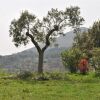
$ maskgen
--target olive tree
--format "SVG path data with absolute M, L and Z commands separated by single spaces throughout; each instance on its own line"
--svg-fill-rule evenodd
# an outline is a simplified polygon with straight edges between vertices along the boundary
M 10 36 L 14 37 L 13 38 L 13 41 L 16 47 L 19 47 L 21 45 L 26 45 L 31 41 L 33 43 L 37 50 L 39 55 L 38 67 L 38 71 L 39 73 L 43 73 L 43 59 L 45 50 L 49 47 L 51 43 L 55 40 L 57 36 L 62 35 L 67 26 L 68 27 L 76 28 L 80 26 L 84 20 L 80 15 L 80 8 L 78 7 L 74 7 L 70 6 L 72 7 L 68 7 L 63 11 L 64 10 L 53 9 L 53 8 L 49 11 L 48 12 L 46 17 L 42 17 L 44 18 L 41 20 L 39 20 L 36 16 L 32 14 L 27 11 L 23 11 L 18 19 L 16 19 L 12 20 L 11 25 L 10 23 L 10 28 L 9 33 L 10 31 Z M 43 45 L 43 47 L 40 46 L 40 43 L 44 44 Z

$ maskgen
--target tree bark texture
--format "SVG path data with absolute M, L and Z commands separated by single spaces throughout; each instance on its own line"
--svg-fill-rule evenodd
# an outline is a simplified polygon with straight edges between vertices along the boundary
M 38 73 L 41 73 L 39 74 L 43 73 L 43 62 L 44 56 L 44 52 L 40 51 L 42 52 L 39 52 L 38 63 Z

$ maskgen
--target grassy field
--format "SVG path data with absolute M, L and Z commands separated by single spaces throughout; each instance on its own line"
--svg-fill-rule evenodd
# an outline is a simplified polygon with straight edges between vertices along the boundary
M 68 74 L 66 80 L 51 80 L 45 81 L 27 80 L 9 79 L 0 79 L 0 100 L 100 100 L 100 80 L 99 78 L 95 78 L 93 74 L 85 75 L 85 76 L 77 74 Z M 1 77 L 3 76 L 2 74 Z

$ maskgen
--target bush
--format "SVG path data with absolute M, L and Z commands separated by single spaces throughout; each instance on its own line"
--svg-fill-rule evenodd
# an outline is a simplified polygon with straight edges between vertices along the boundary
M 54 80 L 68 80 L 68 75 L 67 77 L 68 73 L 56 72 L 57 71 L 53 72 L 45 72 L 41 74 L 35 73 L 34 75 L 34 79 L 37 80 L 41 81 Z
M 96 69 L 95 76 L 100 78 L 100 67 Z
M 20 79 L 27 79 L 31 77 L 32 77 L 32 73 L 29 71 L 23 71 L 21 72 L 16 76 Z
M 63 77 L 62 73 L 58 72 L 53 72 L 51 73 L 50 74 L 50 78 L 54 80 L 58 80 L 63 79 Z
M 77 68 L 79 63 L 80 57 L 81 59 L 82 52 L 77 48 L 74 48 L 67 50 L 61 53 L 62 60 L 63 64 L 66 68 L 68 68 L 71 73 L 76 73 L 77 72 Z

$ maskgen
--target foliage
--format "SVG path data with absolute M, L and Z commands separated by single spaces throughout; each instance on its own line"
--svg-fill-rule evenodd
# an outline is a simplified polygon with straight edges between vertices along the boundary
M 77 66 L 78 68 L 79 61 L 82 55 L 82 52 L 77 48 L 74 48 L 67 50 L 61 53 L 63 65 L 68 68 L 71 72 L 76 72 L 77 70 Z
M 68 79 L 67 75 L 68 73 L 63 72 L 65 73 L 63 73 L 56 71 L 52 72 L 45 72 L 41 74 L 35 73 L 34 72 L 33 79 L 35 80 L 39 80 L 43 81 L 44 79 L 44 81 L 51 80 L 67 80 Z
M 14 42 L 16 46 L 18 46 L 22 44 L 26 45 L 29 41 L 30 40 L 29 37 L 31 38 L 32 37 L 28 36 L 28 33 L 26 35 L 26 32 L 28 32 L 31 34 L 35 41 L 37 40 L 37 44 L 39 42 L 43 42 L 43 44 L 46 40 L 45 35 L 46 37 L 48 33 L 52 30 L 53 32 L 51 33 L 54 33 L 49 35 L 53 37 L 52 38 L 58 35 L 59 34 L 63 34 L 63 30 L 64 30 L 66 26 L 72 26 L 76 27 L 78 25 L 82 24 L 82 23 L 84 20 L 80 15 L 79 7 L 69 7 L 71 8 L 66 8 L 66 10 L 64 11 L 60 11 L 57 9 L 53 9 L 52 7 L 51 11 L 48 11 L 48 13 L 46 17 L 43 17 L 42 21 L 39 20 L 35 15 L 31 14 L 27 11 L 22 12 L 20 18 L 16 20 L 15 18 L 11 23 L 10 28 L 9 32 L 10 30 L 10 36 L 14 37 L 13 38 L 13 42 Z
M 100 48 L 95 48 L 92 50 L 92 54 L 93 58 L 92 56 L 93 62 L 93 66 L 95 69 L 97 78 L 98 77 L 100 77 Z
M 76 35 L 75 39 L 74 44 L 73 46 L 79 48 L 81 50 L 85 51 L 85 52 L 88 56 L 90 60 L 91 60 L 90 65 L 92 65 L 92 67 L 94 67 L 96 72 L 96 76 L 99 76 L 100 74 L 100 21 L 95 21 L 92 27 L 89 28 L 87 32 L 84 32 L 82 33 L 78 31 L 76 34 Z
M 79 48 L 81 50 L 89 50 L 93 48 L 93 40 L 91 40 L 91 37 L 89 33 L 87 32 L 80 32 L 75 34 L 77 35 L 75 36 L 73 46 Z
M 91 39 L 93 42 L 93 46 L 96 47 L 100 47 L 100 21 L 95 21 L 93 25 L 89 30 L 89 32 Z
M 62 73 L 56 72 L 54 72 L 50 74 L 50 78 L 54 80 L 59 80 L 63 79 L 63 77 Z
M 21 72 L 16 76 L 20 79 L 27 79 L 31 77 L 32 77 L 32 73 L 29 71 L 23 71 Z
M 44 72 L 43 71 L 43 62 L 44 52 L 50 45 L 50 43 L 54 41 L 57 36 L 62 35 L 63 35 L 63 33 L 66 28 L 66 26 L 71 27 L 76 29 L 82 24 L 84 20 L 80 15 L 80 11 L 79 7 L 69 7 L 64 10 L 66 11 L 55 9 L 52 8 L 50 12 L 49 10 L 48 13 L 46 17 L 42 17 L 44 18 L 41 20 L 38 19 L 35 15 L 31 14 L 27 11 L 22 12 L 20 17 L 16 20 L 15 18 L 11 23 L 10 28 L 9 33 L 10 31 L 10 36 L 14 37 L 13 38 L 13 41 L 15 45 L 15 46 L 26 45 L 31 41 L 35 46 L 39 54 L 38 71 L 40 73 Z M 44 44 L 42 48 L 39 44 L 40 42 Z
M 89 28 L 88 31 L 84 32 L 77 31 L 76 34 L 75 38 L 74 39 L 74 45 L 72 46 L 80 48 L 81 50 L 85 49 L 90 50 L 94 48 L 92 47 L 100 47 L 100 21 L 95 21 L 92 27 Z
M 93 60 L 95 63 L 97 68 L 98 67 L 100 66 L 100 48 L 94 48 L 92 51 Z

